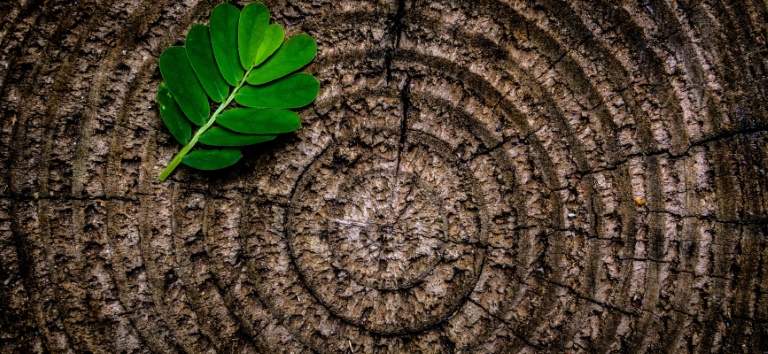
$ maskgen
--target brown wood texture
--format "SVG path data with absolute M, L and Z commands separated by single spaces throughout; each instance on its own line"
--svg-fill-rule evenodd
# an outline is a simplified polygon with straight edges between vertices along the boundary
M 154 97 L 160 78 L 156 58 L 166 47 L 181 43 L 191 25 L 205 22 L 216 2 L 189 0 L 9 0 L 0 5 L 0 352 L 185 353 L 416 353 L 768 353 L 768 80 L 768 3 L 755 0 L 610 0 L 265 1 L 274 18 L 291 35 L 306 31 L 319 41 L 319 56 L 307 69 L 323 83 L 317 102 L 300 110 L 304 126 L 297 132 L 245 150 L 245 159 L 235 167 L 209 174 L 182 167 L 165 183 L 156 178 L 179 148 L 160 120 Z

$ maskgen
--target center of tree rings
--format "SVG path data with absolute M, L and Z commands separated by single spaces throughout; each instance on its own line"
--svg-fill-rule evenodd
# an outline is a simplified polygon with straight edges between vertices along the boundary
M 426 135 L 409 133 L 401 146 L 395 132 L 381 132 L 381 141 L 337 141 L 316 158 L 299 181 L 292 198 L 286 228 L 289 246 L 296 265 L 310 291 L 335 315 L 373 332 L 390 334 L 417 331 L 443 321 L 459 308 L 474 286 L 481 271 L 485 257 L 486 231 L 480 214 L 483 204 L 475 190 L 476 183 L 471 175 L 443 142 Z

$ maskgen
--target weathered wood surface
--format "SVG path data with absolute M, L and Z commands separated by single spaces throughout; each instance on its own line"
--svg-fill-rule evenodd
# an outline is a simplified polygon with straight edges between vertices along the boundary
M 300 112 L 305 125 L 295 134 L 246 151 L 244 162 L 221 173 L 200 173 L 182 167 L 164 184 L 155 178 L 179 148 L 160 121 L 154 100 L 159 52 L 182 39 L 193 23 L 205 22 L 216 1 L 72 0 L 0 2 L 0 343 L 0 352 L 246 353 L 251 352 L 497 352 L 760 353 L 768 351 L 768 223 L 767 3 L 745 0 L 701 1 L 511 1 L 266 1 L 275 18 L 291 35 L 305 31 L 319 40 L 319 57 L 308 69 L 323 82 L 318 101 Z

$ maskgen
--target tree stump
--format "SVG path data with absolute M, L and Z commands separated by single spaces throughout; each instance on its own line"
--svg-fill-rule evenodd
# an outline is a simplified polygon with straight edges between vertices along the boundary
M 205 23 L 216 1 L 41 1 L 19 0 L 0 3 L 0 305 L 0 352 L 243 353 L 368 353 L 372 352 L 477 353 L 607 352 L 650 353 L 768 352 L 768 81 L 768 4 L 750 0 L 586 1 L 526 0 L 265 1 L 274 18 L 291 36 L 304 31 L 318 40 L 319 56 L 307 69 L 323 83 L 317 102 L 300 110 L 304 126 L 295 133 L 245 150 L 243 162 L 221 172 L 205 173 L 181 167 L 164 183 L 156 178 L 179 148 L 160 120 L 154 97 L 160 80 L 156 57 L 168 46 L 180 43 L 193 23 Z

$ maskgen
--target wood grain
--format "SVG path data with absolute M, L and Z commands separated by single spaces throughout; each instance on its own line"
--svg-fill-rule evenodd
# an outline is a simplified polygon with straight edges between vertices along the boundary
M 182 167 L 163 184 L 156 177 L 180 148 L 161 122 L 154 97 L 161 80 L 156 59 L 166 47 L 180 43 L 194 23 L 205 23 L 215 3 L 195 0 L 22 1 L 0 2 L 0 318 L 0 352 L 251 353 L 299 352 L 508 353 L 762 353 L 768 351 L 768 152 L 767 71 L 768 9 L 759 1 L 583 1 L 531 0 L 265 1 L 276 22 L 284 26 L 288 37 L 305 31 L 318 40 L 318 58 L 306 69 L 322 82 L 317 102 L 299 111 L 304 126 L 295 133 L 246 149 L 242 163 L 220 172 L 201 172 Z

